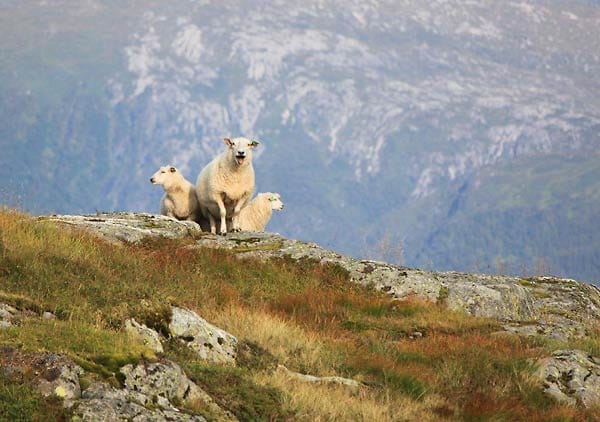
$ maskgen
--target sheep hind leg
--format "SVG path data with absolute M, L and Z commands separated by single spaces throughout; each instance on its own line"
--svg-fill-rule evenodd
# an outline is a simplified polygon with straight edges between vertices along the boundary
M 209 214 L 208 218 L 209 216 L 210 231 L 212 234 L 216 234 L 216 221 L 212 214 Z

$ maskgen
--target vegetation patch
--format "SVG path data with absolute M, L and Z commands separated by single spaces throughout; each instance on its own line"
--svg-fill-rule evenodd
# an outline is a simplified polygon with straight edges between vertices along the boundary
M 4 372 L 0 371 L 0 420 L 7 421 L 46 421 L 50 422 L 59 421 L 65 421 L 70 420 L 68 412 L 63 409 L 62 404 L 62 400 L 56 397 L 43 397 L 29 381 L 8 376 Z
M 256 384 L 252 379 L 247 369 L 226 367 L 210 366 L 197 362 L 186 364 L 185 368 L 192 380 L 200 385 L 220 406 L 232 412 L 241 420 L 252 420 L 259 421 L 282 420 L 293 417 L 290 413 L 283 408 L 283 400 L 281 391 L 276 388 Z
M 69 355 L 89 373 L 119 385 L 118 370 L 124 364 L 157 359 L 151 351 L 128 336 L 122 329 L 125 319 L 132 318 L 166 334 L 172 304 L 188 308 L 240 339 L 238 367 L 228 368 L 205 364 L 189 349 L 172 340 L 165 342 L 165 357 L 175 361 L 224 408 L 232 411 L 242 420 L 394 420 L 400 415 L 410 420 L 561 420 L 592 420 L 600 418 L 596 410 L 582 410 L 546 400 L 532 377 L 531 363 L 559 348 L 578 347 L 600 357 L 600 331 L 584 339 L 559 342 L 554 340 L 507 338 L 491 335 L 500 329 L 498 321 L 473 317 L 433 303 L 417 300 L 395 301 L 384 294 L 350 282 L 348 271 L 341 266 L 310 259 L 277 258 L 264 262 L 248 259 L 241 262 L 233 251 L 186 247 L 194 240 L 155 239 L 117 247 L 81 230 L 65 230 L 50 223 L 42 224 L 16 212 L 0 211 L 0 267 L 1 301 L 39 313 L 46 309 L 60 316 L 58 320 L 24 319 L 19 326 L 0 331 L 0 345 L 31 351 L 50 351 Z M 297 372 L 320 376 L 344 376 L 370 385 L 363 391 L 354 394 L 337 387 L 306 385 L 290 381 L 273 368 L 278 362 Z M 442 286 L 437 302 L 444 304 L 450 291 Z M 3 383 L 11 388 L 30 388 L 8 380 Z M 31 410 L 47 402 L 17 405 Z

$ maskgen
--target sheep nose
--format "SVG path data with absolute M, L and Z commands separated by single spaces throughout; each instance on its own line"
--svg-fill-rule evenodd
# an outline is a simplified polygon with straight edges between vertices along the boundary
M 239 150 L 237 154 L 239 156 L 245 156 L 246 154 L 246 152 L 242 150 Z
M 151 177 L 150 179 L 151 183 L 154 183 L 155 181 L 154 177 Z

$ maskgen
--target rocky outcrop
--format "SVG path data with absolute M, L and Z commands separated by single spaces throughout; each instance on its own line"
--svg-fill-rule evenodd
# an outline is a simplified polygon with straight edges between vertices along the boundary
M 283 257 L 295 259 L 310 259 L 318 262 L 338 265 L 346 271 L 351 281 L 382 291 L 397 299 L 403 299 L 415 296 L 446 304 L 450 309 L 464 311 L 475 316 L 494 318 L 503 322 L 506 330 L 523 335 L 539 334 L 562 339 L 586 334 L 590 322 L 600 320 L 600 292 L 596 287 L 572 280 L 547 277 L 520 278 L 494 275 L 472 274 L 453 272 L 435 272 L 396 266 L 381 262 L 351 258 L 322 248 L 315 244 L 288 239 L 273 233 L 230 233 L 225 236 L 216 236 L 201 232 L 195 223 L 177 221 L 166 217 L 147 214 L 117 213 L 86 216 L 62 216 L 42 217 L 43 220 L 72 225 L 86 229 L 112 240 L 135 242 L 147 237 L 190 238 L 196 242 L 191 247 L 224 249 L 232 251 L 241 259 L 252 258 L 264 260 Z
M 190 221 L 179 221 L 173 218 L 164 216 L 144 213 L 99 213 L 95 215 L 56 215 L 39 217 L 39 221 L 49 221 L 93 231 L 109 240 L 123 241 L 135 243 L 150 237 L 159 237 L 173 239 L 183 238 L 188 236 L 201 235 L 201 229 L 199 225 Z
M 136 393 L 139 403 L 145 406 L 157 406 L 165 410 L 176 410 L 171 403 L 183 403 L 188 405 L 199 404 L 218 420 L 236 420 L 235 416 L 222 410 L 212 399 L 209 395 L 189 379 L 179 366 L 172 362 L 161 363 L 157 362 L 148 364 L 135 365 L 126 365 L 119 371 L 125 376 L 124 383 L 125 389 Z
M 237 338 L 223 330 L 209 323 L 192 311 L 181 308 L 173 307 L 171 320 L 169 324 L 169 331 L 170 335 L 178 339 L 195 352 L 197 353 L 200 358 L 214 363 L 229 364 L 235 364 L 237 346 L 238 342 Z
M 579 350 L 558 350 L 552 356 L 541 361 L 537 373 L 543 383 L 545 393 L 559 401 L 575 405 L 580 404 L 589 408 L 600 405 L 600 359 L 591 356 L 587 353 Z
M 73 419 L 83 421 L 121 421 L 125 420 L 140 421 L 206 421 L 204 417 L 193 413 L 200 411 L 212 420 L 229 421 L 237 420 L 234 415 L 218 406 L 211 397 L 187 377 L 183 370 L 176 363 L 169 361 L 142 363 L 135 365 L 130 364 L 119 369 L 123 379 L 123 388 L 116 388 L 104 382 L 94 381 L 82 392 L 80 377 L 85 371 L 67 356 L 53 353 L 31 353 L 9 348 L 0 349 L 0 370 L 2 375 L 17 382 L 26 381 L 37 387 L 43 396 L 55 396 L 61 398 L 66 408 L 72 408 Z M 185 409 L 195 409 L 193 412 Z
M 118 389 L 102 382 L 97 382 L 90 385 L 84 392 L 81 399 L 74 408 L 73 415 L 73 421 L 99 422 L 128 421 L 155 421 L 160 422 L 167 421 L 182 422 L 187 421 L 206 422 L 205 418 L 198 415 L 189 414 L 173 408 L 169 409 L 153 406 L 145 407 L 140 401 L 152 404 L 152 398 L 126 389 Z
M 232 421 L 236 420 L 235 416 L 219 407 L 208 394 L 190 380 L 178 365 L 173 362 L 166 362 L 143 363 L 136 365 L 127 365 L 119 369 L 124 378 L 123 388 L 115 388 L 104 382 L 94 382 L 84 391 L 73 410 L 73 419 L 83 421 L 121 421 L 125 420 L 140 421 L 206 421 L 204 417 L 181 408 L 188 408 L 201 409 L 203 414 L 210 415 L 211 419 L 227 421 Z

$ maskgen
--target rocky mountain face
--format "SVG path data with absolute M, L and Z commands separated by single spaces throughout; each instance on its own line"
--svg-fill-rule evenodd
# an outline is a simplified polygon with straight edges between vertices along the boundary
M 34 212 L 91 212 L 95 210 L 156 211 L 161 193 L 146 180 L 161 164 L 176 164 L 191 181 L 221 147 L 223 136 L 242 134 L 263 141 L 255 163 L 259 191 L 279 191 L 287 205 L 284 215 L 274 217 L 271 228 L 293 238 L 310 239 L 348 254 L 387 259 L 427 268 L 516 273 L 549 273 L 594 281 L 600 279 L 600 229 L 597 211 L 600 200 L 600 101 L 596 95 L 600 68 L 600 3 L 593 1 L 524 1 L 469 3 L 454 0 L 418 1 L 344 1 L 274 2 L 268 6 L 245 2 L 138 1 L 47 1 L 9 2 L 0 7 L 0 135 L 3 153 L 0 159 L 0 200 Z

